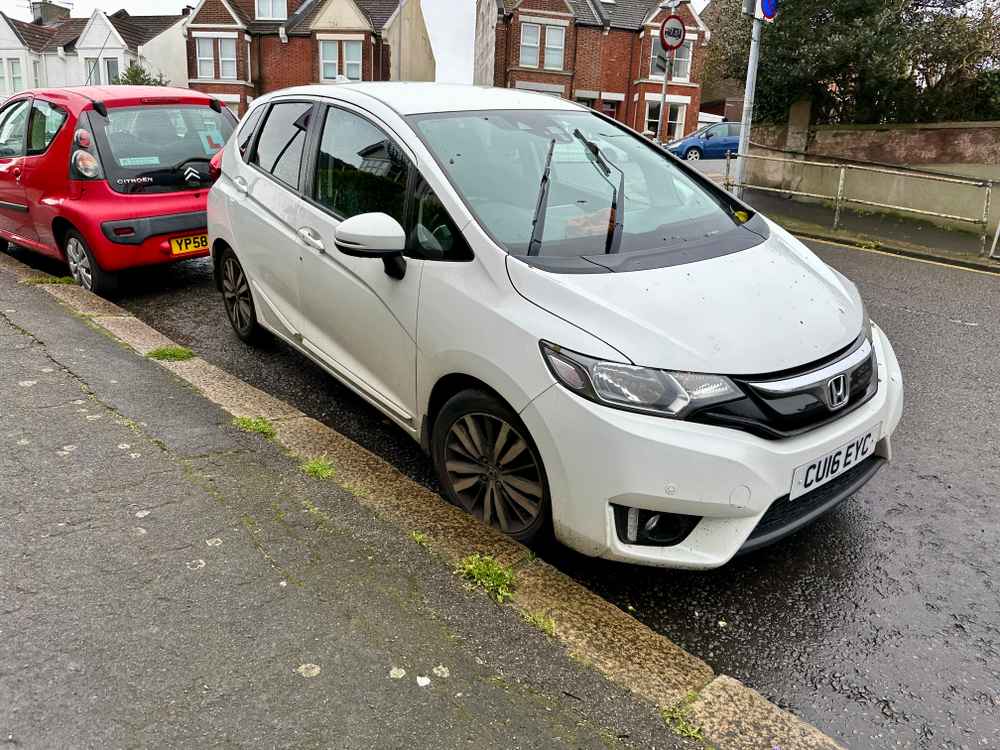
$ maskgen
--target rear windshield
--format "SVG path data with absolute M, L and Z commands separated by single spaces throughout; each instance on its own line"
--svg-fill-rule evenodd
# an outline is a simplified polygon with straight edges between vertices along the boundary
M 102 164 L 107 180 L 114 190 L 125 193 L 148 193 L 171 192 L 204 188 L 210 184 L 209 161 L 224 145 L 234 129 L 235 119 L 227 109 L 217 112 L 206 105 L 149 105 L 145 106 L 109 109 L 106 119 L 95 112 L 89 112 L 89 119 L 96 138 Z

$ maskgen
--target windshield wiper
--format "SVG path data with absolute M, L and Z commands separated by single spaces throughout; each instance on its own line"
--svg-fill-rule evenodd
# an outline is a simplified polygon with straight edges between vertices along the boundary
M 528 247 L 527 256 L 538 255 L 542 242 L 542 237 L 544 232 L 545 218 L 548 201 L 551 167 L 556 141 L 553 137 L 549 147 L 541 180 L 537 202 L 532 224 L 532 232 Z
M 579 129 L 575 129 L 573 135 L 583 143 L 588 158 L 611 185 L 613 191 L 611 205 L 611 209 L 613 220 L 609 222 L 608 233 L 606 238 L 605 249 L 605 254 L 615 254 L 619 252 L 623 233 L 625 186 L 625 174 L 619 167 L 602 155 L 599 148 L 596 144 L 585 137 Z M 612 167 L 620 173 L 617 189 L 609 178 Z

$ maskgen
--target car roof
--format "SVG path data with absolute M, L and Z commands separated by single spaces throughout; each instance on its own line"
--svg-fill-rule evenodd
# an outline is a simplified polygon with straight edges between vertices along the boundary
M 100 101 L 111 107 L 141 104 L 146 101 L 169 99 L 186 103 L 211 101 L 213 96 L 191 89 L 161 86 L 111 85 L 109 86 L 78 86 L 39 88 L 19 92 L 19 95 L 38 96 L 56 102 L 63 102 L 77 111 L 84 109 L 93 101 Z
M 580 110 L 580 105 L 555 96 L 522 90 L 455 84 L 399 82 L 364 82 L 302 86 L 275 92 L 276 96 L 292 95 L 328 97 L 361 104 L 367 98 L 375 99 L 402 115 L 448 112 L 514 109 Z

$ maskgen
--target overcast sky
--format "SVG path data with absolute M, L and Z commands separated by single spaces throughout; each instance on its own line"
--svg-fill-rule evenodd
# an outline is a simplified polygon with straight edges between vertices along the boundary
M 422 0 L 424 11 L 437 61 L 437 80 L 445 82 L 471 83 L 473 72 L 474 29 L 475 23 L 475 0 Z M 134 14 L 164 14 L 177 13 L 186 4 L 196 4 L 198 0 L 74 0 L 72 15 L 79 17 L 89 16 L 96 7 L 100 7 L 109 14 L 122 7 Z M 31 18 L 28 0 L 4 0 L 4 5 L 11 1 L 15 6 L 12 16 L 27 20 Z M 695 7 L 700 8 L 707 4 L 707 0 L 694 0 Z

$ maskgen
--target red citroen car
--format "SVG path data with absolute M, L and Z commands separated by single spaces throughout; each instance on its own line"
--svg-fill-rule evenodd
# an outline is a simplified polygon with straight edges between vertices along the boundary
M 74 279 L 84 287 L 102 295 L 114 289 L 116 272 L 129 267 L 157 264 L 207 255 L 206 214 L 207 193 L 217 173 L 211 158 L 219 153 L 237 122 L 230 111 L 208 95 L 186 89 L 134 86 L 112 86 L 29 90 L 13 96 L 0 106 L 0 246 L 4 240 L 65 261 Z

